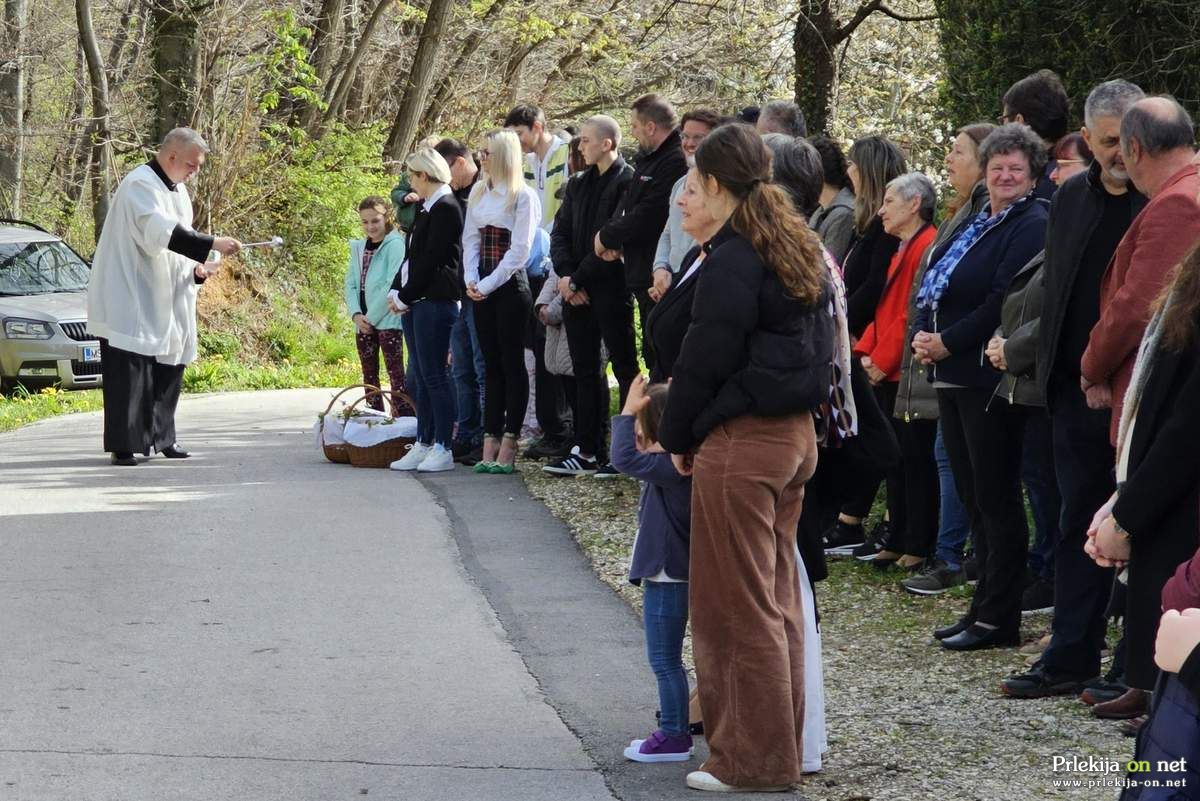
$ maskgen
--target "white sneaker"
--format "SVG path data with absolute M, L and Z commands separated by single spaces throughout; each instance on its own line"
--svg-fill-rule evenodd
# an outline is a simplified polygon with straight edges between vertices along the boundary
M 410 448 L 407 454 L 400 459 L 395 461 L 390 464 L 390 469 L 400 471 L 409 471 L 416 470 L 432 449 L 432 446 L 419 442 L 415 442 Z
M 451 471 L 456 469 L 452 452 L 441 444 L 435 444 L 417 468 L 417 472 L 436 472 Z
M 785 792 L 791 790 L 791 785 L 751 786 L 733 786 L 725 783 L 706 771 L 698 770 L 687 774 L 686 783 L 689 788 L 705 791 L 728 793 L 769 792 Z

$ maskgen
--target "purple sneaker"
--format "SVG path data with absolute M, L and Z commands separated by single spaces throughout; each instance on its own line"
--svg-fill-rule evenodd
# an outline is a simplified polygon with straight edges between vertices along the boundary
M 646 740 L 634 740 L 624 751 L 624 756 L 629 760 L 646 763 L 671 762 L 680 762 L 689 760 L 692 755 L 692 738 L 691 734 L 677 735 L 668 735 L 660 729 L 653 732 Z

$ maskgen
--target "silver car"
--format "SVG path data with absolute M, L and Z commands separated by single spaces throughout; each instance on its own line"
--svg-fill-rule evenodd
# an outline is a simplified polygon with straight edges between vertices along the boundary
M 32 224 L 10 220 L 0 220 L 0 385 L 10 387 L 17 383 L 30 387 L 57 385 L 66 388 L 99 387 L 101 382 L 100 343 L 87 331 L 86 304 L 89 265 L 61 239 Z

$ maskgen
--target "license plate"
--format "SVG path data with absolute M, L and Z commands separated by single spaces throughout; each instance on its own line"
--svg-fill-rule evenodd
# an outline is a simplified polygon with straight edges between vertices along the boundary
M 99 346 L 86 346 L 82 348 L 84 362 L 99 362 L 101 359 L 101 351 Z

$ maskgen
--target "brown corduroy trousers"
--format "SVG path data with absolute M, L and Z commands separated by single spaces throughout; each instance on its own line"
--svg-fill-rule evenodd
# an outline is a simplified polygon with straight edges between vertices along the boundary
M 695 663 L 706 737 L 711 754 L 703 769 L 729 785 L 742 786 L 788 785 L 801 779 L 804 706 L 803 621 L 795 545 L 805 483 L 816 468 L 817 448 L 811 414 L 805 413 L 783 418 L 740 417 L 714 428 L 704 441 L 694 458 L 689 598 Z

